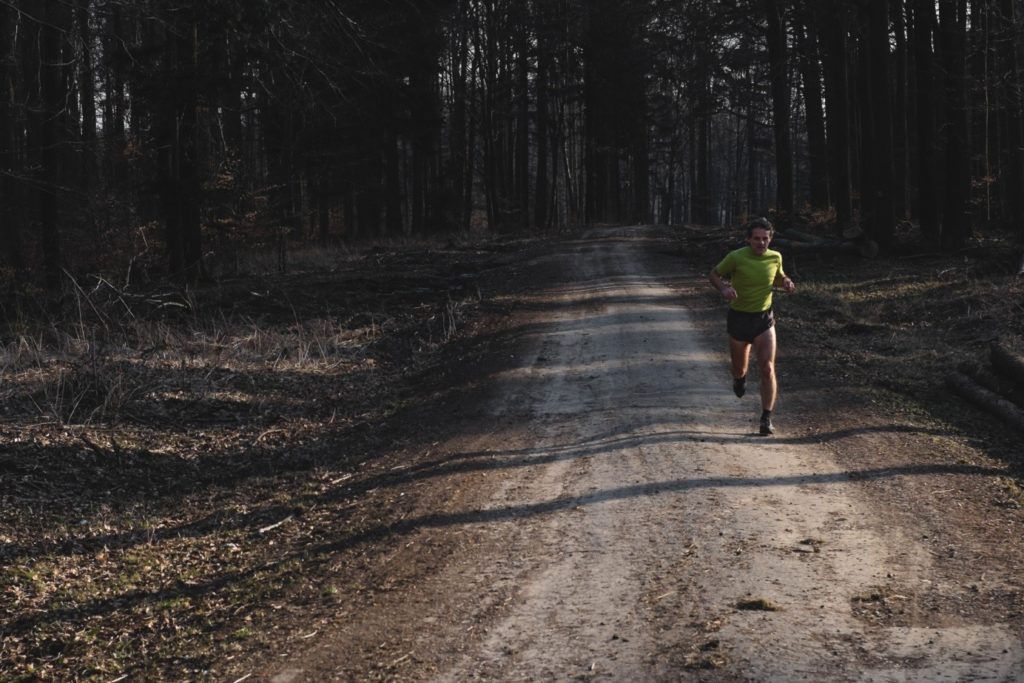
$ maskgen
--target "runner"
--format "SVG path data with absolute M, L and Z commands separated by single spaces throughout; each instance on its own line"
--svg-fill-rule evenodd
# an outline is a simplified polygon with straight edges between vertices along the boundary
M 709 274 L 710 282 L 730 304 L 727 320 L 727 330 L 730 337 L 730 348 L 733 389 L 738 398 L 745 394 L 751 345 L 756 353 L 760 375 L 760 391 L 762 407 L 760 422 L 760 434 L 767 436 L 775 433 L 771 417 L 777 397 L 777 383 L 775 371 L 776 341 L 775 323 L 772 306 L 772 287 L 778 286 L 788 293 L 795 291 L 795 283 L 784 273 L 781 253 L 768 248 L 773 235 L 773 226 L 766 218 L 756 218 L 746 224 L 746 246 L 729 253 Z

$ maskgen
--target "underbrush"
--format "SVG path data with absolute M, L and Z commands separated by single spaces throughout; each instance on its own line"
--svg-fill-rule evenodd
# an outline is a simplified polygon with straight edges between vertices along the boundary
M 9 607 L 0 636 L 0 680 L 198 680 L 211 668 L 270 636 L 252 626 L 275 611 L 272 603 L 321 599 L 322 590 L 299 570 L 309 553 L 310 526 L 329 534 L 340 524 L 353 534 L 375 517 L 356 523 L 332 510 L 342 484 L 383 446 L 387 423 L 419 397 L 414 381 L 471 322 L 490 289 L 489 274 L 504 265 L 503 246 L 453 245 L 446 248 L 373 249 L 364 253 L 321 253 L 286 272 L 225 279 L 183 292 L 168 289 L 120 290 L 105 281 L 73 284 L 63 320 L 23 317 L 8 327 L 0 345 L 0 573 L 0 600 Z
M 186 391 L 196 400 L 234 391 L 239 387 L 256 387 L 264 373 L 334 372 L 377 362 L 372 351 L 373 344 L 398 329 L 401 322 L 386 317 L 378 321 L 372 315 L 364 324 L 332 318 L 310 318 L 282 326 L 269 326 L 255 319 L 202 320 L 198 316 L 182 324 L 133 320 L 115 330 L 105 330 L 102 337 L 93 329 L 88 337 L 51 333 L 48 338 L 22 336 L 0 347 L 0 396 L 6 418 L 33 418 L 67 427 L 112 426 L 151 411 L 172 396 Z M 451 331 L 457 326 L 454 317 L 445 323 Z
M 1015 274 L 1020 248 L 1008 241 L 982 241 L 957 254 L 926 253 L 905 249 L 902 254 L 866 259 L 852 257 L 793 260 L 798 292 L 779 301 L 781 367 L 800 376 L 813 367 L 814 376 L 803 378 L 809 386 L 844 388 L 863 401 L 881 406 L 896 420 L 901 413 L 912 413 L 917 420 L 928 420 L 944 431 L 958 433 L 985 447 L 994 456 L 1020 469 L 1019 434 L 945 388 L 945 377 L 964 363 L 987 363 L 993 342 L 1024 353 L 1024 278 Z
M 939 256 L 913 259 L 883 258 L 839 264 L 822 262 L 801 264 L 800 290 L 792 302 L 782 302 L 785 315 L 808 334 L 818 339 L 822 347 L 850 354 L 871 354 L 873 363 L 860 366 L 872 381 L 884 378 L 895 385 L 905 381 L 908 388 L 916 389 L 921 381 L 930 383 L 968 357 L 986 353 L 994 340 L 1016 346 L 1024 335 L 1024 279 L 1008 272 L 987 268 L 984 261 L 992 257 L 981 254 L 956 267 L 946 267 L 947 259 Z

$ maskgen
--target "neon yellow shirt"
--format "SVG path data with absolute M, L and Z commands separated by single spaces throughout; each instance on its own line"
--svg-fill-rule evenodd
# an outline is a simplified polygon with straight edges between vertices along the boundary
M 772 304 L 772 288 L 776 278 L 785 276 L 782 264 L 782 256 L 779 252 L 769 249 L 761 256 L 757 256 L 750 247 L 746 246 L 728 253 L 725 257 L 715 268 L 716 272 L 724 278 L 728 279 L 739 296 L 730 303 L 731 309 L 742 312 L 757 313 L 768 310 Z

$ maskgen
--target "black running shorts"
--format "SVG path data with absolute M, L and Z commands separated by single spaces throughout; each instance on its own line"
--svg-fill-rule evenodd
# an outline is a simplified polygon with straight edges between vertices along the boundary
M 743 342 L 752 343 L 756 337 L 773 327 L 775 323 L 772 309 L 757 313 L 751 313 L 736 311 L 730 308 L 728 312 L 727 323 L 727 330 L 730 337 Z

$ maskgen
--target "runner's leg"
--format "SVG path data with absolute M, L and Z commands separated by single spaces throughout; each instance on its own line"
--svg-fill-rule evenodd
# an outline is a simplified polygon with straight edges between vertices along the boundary
M 743 378 L 747 375 L 751 347 L 750 343 L 737 340 L 737 339 L 730 337 L 731 370 L 733 379 L 738 379 Z
M 776 343 L 776 332 L 773 326 L 755 338 L 753 344 L 760 374 L 760 391 L 763 410 L 773 410 L 777 396 L 777 383 L 775 369 Z

